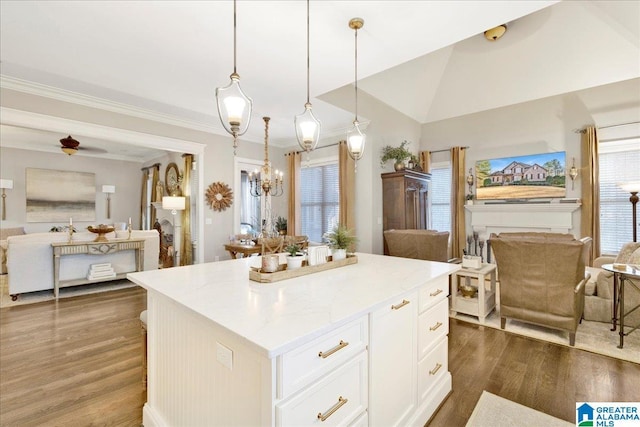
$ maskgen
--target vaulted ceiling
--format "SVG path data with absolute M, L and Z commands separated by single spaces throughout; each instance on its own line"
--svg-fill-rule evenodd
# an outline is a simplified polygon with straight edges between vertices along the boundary
M 347 24 L 350 18 L 358 16 L 366 20 L 358 38 L 359 88 L 418 122 L 426 123 L 572 92 L 615 87 L 616 82 L 634 82 L 610 101 L 640 110 L 640 1 L 315 1 L 311 1 L 311 94 L 315 113 L 323 123 L 323 136 L 340 134 L 353 121 L 353 101 L 334 106 L 322 100 L 324 94 L 354 83 L 354 34 Z M 227 85 L 233 66 L 233 2 L 149 1 L 138 2 L 16 1 L 0 1 L 0 52 L 2 87 L 126 111 L 224 135 L 216 112 L 214 88 Z M 238 71 L 243 89 L 254 101 L 252 124 L 244 139 L 260 142 L 263 136 L 262 116 L 271 116 L 271 142 L 281 146 L 296 144 L 292 118 L 303 111 L 306 94 L 305 1 L 239 1 L 238 6 Z M 494 43 L 481 36 L 484 30 L 507 22 L 508 33 Z M 2 127 L 2 145 L 22 133 Z M 612 108 L 602 103 L 603 93 L 590 99 L 599 112 Z

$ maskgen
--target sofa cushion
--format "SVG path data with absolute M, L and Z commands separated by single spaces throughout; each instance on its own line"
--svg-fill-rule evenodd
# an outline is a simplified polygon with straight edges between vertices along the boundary
M 6 240 L 8 236 L 21 235 L 22 235 L 26 234 L 24 228 L 22 227 L 14 227 L 10 228 L 0 228 L 0 240 Z

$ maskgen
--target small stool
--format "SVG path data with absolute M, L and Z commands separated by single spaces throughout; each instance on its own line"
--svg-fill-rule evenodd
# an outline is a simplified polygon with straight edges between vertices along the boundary
M 147 390 L 147 310 L 143 310 L 140 314 L 141 333 L 142 341 L 142 384 L 143 390 Z

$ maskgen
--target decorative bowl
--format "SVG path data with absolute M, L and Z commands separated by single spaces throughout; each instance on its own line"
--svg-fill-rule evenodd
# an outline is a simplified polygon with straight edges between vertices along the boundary
M 466 286 L 464 285 L 460 287 L 460 292 L 464 298 L 474 298 L 477 292 L 477 288 L 470 286 Z
M 101 224 L 96 227 L 92 226 L 87 226 L 87 230 L 98 235 L 94 241 L 95 242 L 107 242 L 108 240 L 105 236 L 105 234 L 109 233 L 114 231 L 116 229 L 112 226 L 104 225 L 105 224 Z

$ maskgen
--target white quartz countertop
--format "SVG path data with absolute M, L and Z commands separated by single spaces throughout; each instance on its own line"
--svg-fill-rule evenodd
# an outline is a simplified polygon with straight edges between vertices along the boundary
M 459 265 L 386 256 L 357 253 L 359 263 L 269 284 L 263 284 L 249 280 L 249 265 L 259 265 L 260 257 L 254 257 L 127 274 L 129 279 L 151 292 L 157 292 L 201 315 L 245 340 L 258 351 L 270 358 L 277 356 L 343 324 L 347 323 L 393 299 L 401 296 L 438 277 L 449 275 L 459 269 Z

